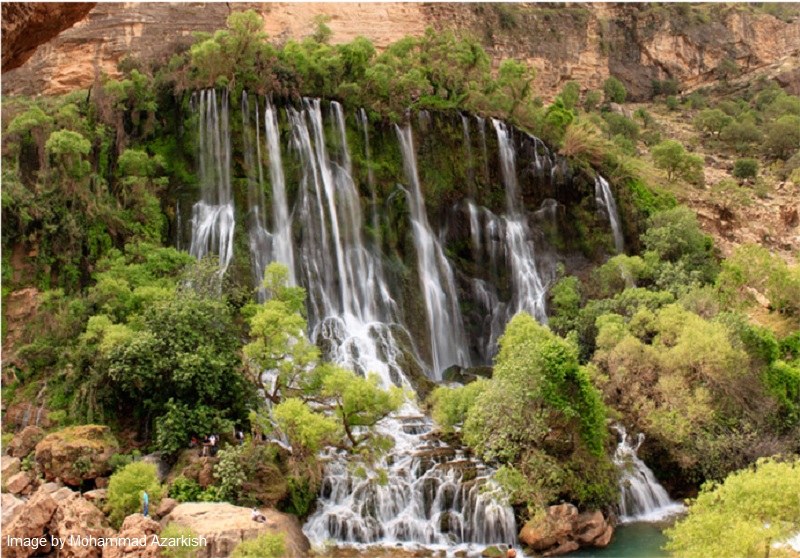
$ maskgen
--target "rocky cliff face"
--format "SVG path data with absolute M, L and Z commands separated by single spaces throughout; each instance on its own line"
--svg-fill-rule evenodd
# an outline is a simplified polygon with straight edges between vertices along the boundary
M 544 4 L 496 4 L 382 3 L 374 4 L 208 3 L 100 3 L 80 22 L 43 46 L 20 68 L 4 73 L 3 94 L 59 94 L 73 89 L 89 87 L 100 74 L 117 75 L 117 63 L 127 56 L 154 62 L 165 61 L 176 49 L 191 42 L 193 31 L 212 31 L 222 27 L 231 10 L 255 9 L 263 16 L 265 29 L 277 42 L 312 34 L 318 16 L 327 16 L 333 42 L 348 41 L 361 34 L 371 39 L 380 48 L 405 35 L 419 35 L 428 27 L 471 33 L 481 41 L 496 61 L 507 56 L 525 59 L 538 69 L 537 88 L 546 99 L 554 96 L 567 80 L 576 80 L 585 88 L 598 88 L 609 75 L 616 75 L 625 82 L 634 99 L 648 95 L 653 79 L 675 78 L 686 88 L 700 87 L 716 78 L 714 70 L 723 59 L 733 59 L 745 72 L 773 66 L 786 68 L 782 84 L 791 88 L 800 76 L 790 73 L 800 65 L 800 19 L 788 23 L 743 6 L 705 5 L 700 12 L 690 8 L 629 4 L 586 4 L 559 6 Z

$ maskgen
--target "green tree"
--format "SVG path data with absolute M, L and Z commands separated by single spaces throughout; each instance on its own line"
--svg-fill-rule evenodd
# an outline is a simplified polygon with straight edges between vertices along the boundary
M 115 528 L 119 528 L 125 517 L 142 509 L 142 499 L 144 491 L 148 493 L 150 505 L 153 509 L 157 506 L 162 494 L 162 488 L 159 482 L 155 465 L 151 463 L 133 462 L 113 474 L 109 480 L 107 507 L 110 522 Z
M 505 104 L 507 113 L 509 117 L 513 117 L 518 107 L 523 104 L 529 101 L 533 91 L 532 84 L 535 77 L 535 71 L 525 64 L 512 59 L 506 59 L 500 65 L 498 72 L 497 85 L 500 90 L 508 100 Z
M 584 101 L 584 108 L 587 112 L 591 112 L 596 110 L 602 100 L 602 96 L 600 92 L 596 90 L 591 90 L 586 93 Z
M 674 140 L 667 140 L 655 146 L 651 149 L 651 153 L 655 166 L 666 171 L 668 180 L 672 181 L 679 177 L 683 178 L 690 182 L 697 184 L 702 182 L 702 171 L 704 163 L 702 157 L 688 153 L 680 143 Z
M 455 427 L 463 423 L 469 410 L 477 398 L 488 386 L 488 380 L 480 378 L 462 387 L 439 386 L 429 395 L 428 402 L 432 408 L 432 417 L 445 432 L 452 432 Z
M 704 485 L 699 495 L 690 505 L 688 515 L 666 531 L 668 541 L 666 548 L 677 556 L 688 558 L 703 558 L 709 556 L 724 558 L 756 558 L 769 557 L 771 553 L 778 555 L 780 551 L 772 548 L 773 544 L 795 534 L 800 520 L 800 463 L 797 459 L 785 461 L 773 459 L 762 459 L 753 467 L 732 473 L 722 484 L 709 483 Z
M 797 151 L 800 144 L 800 117 L 793 115 L 784 115 L 766 126 L 766 130 L 763 147 L 766 154 L 777 159 L 787 160 L 791 155 Z
M 580 85 L 575 81 L 568 81 L 563 87 L 559 96 L 562 98 L 565 108 L 572 110 L 576 108 L 580 99 Z
M 613 76 L 611 76 L 605 80 L 603 84 L 603 91 L 606 104 L 607 103 L 621 103 L 625 102 L 627 95 L 627 90 L 621 81 Z
M 722 111 L 716 108 L 714 109 L 704 109 L 695 117 L 693 123 L 696 129 L 702 132 L 718 137 L 725 127 L 732 123 L 733 119 Z

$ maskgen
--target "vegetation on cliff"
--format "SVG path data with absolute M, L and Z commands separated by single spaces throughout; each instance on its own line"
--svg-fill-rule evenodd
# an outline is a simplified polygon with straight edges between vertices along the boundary
M 323 20 L 311 37 L 275 47 L 263 33 L 255 13 L 233 13 L 226 29 L 198 37 L 193 46 L 158 68 L 131 59 L 123 62 L 126 77 L 57 99 L 12 99 L 4 102 L 3 207 L 3 290 L 33 284 L 43 292 L 36 316 L 20 335 L 15 357 L 4 369 L 6 402 L 33 401 L 47 408 L 52 427 L 100 421 L 129 436 L 127 449 L 159 450 L 175 463 L 168 493 L 179 500 L 226 500 L 244 504 L 272 504 L 304 517 L 311 511 L 321 480 L 320 449 L 344 451 L 353 462 L 372 461 L 390 447 L 376 426 L 401 406 L 404 393 L 325 362 L 306 335 L 305 291 L 287 285 L 287 270 L 272 264 L 260 289 L 267 301 L 259 304 L 245 265 L 235 263 L 223 278 L 212 258 L 199 261 L 169 245 L 181 240 L 176 204 L 197 198 L 189 92 L 207 87 L 226 88 L 236 100 L 245 92 L 289 104 L 308 94 L 368 109 L 370 122 L 384 127 L 403 120 L 408 110 L 463 111 L 507 120 L 567 157 L 576 178 L 567 237 L 555 240 L 586 264 L 561 273 L 550 291 L 548 327 L 521 313 L 506 326 L 492 376 L 458 388 L 438 387 L 429 398 L 434 420 L 498 469 L 496 479 L 525 517 L 562 498 L 586 508 L 612 507 L 618 496 L 607 419 L 618 419 L 648 435 L 642 455 L 678 495 L 757 463 L 755 477 L 796 466 L 758 458 L 800 452 L 800 268 L 756 245 L 744 245 L 724 259 L 691 210 L 676 201 L 707 191 L 729 209 L 750 204 L 778 178 L 796 193 L 800 180 L 800 100 L 766 83 L 756 83 L 740 96 L 694 93 L 678 100 L 678 83 L 653 83 L 659 105 L 628 112 L 624 84 L 612 77 L 600 91 L 583 91 L 572 81 L 546 106 L 532 88 L 533 70 L 519 61 L 505 60 L 495 69 L 476 40 L 435 32 L 398 41 L 379 53 L 366 38 L 331 46 Z M 464 199 L 463 183 L 489 208 L 503 205 L 497 172 L 475 177 L 477 165 L 449 147 L 463 137 L 457 114 L 455 126 L 443 116 L 419 162 L 430 210 L 444 221 L 447 208 Z M 366 232 L 383 245 L 398 282 L 409 274 L 407 208 L 394 186 L 402 177 L 402 163 L 390 127 L 373 138 L 372 160 L 354 157 L 356 177 L 378 183 L 372 204 L 387 216 Z M 609 234 L 599 230 L 591 183 L 597 172 L 611 179 L 619 203 L 629 252 L 608 258 Z M 751 473 L 736 473 L 714 491 L 704 488 L 685 524 L 675 527 L 672 548 L 690 553 L 711 543 L 691 539 L 693 522 L 719 522 L 716 513 L 745 513 L 736 507 L 716 510 L 715 499 Z M 129 477 L 143 465 L 135 462 L 114 475 L 110 505 L 115 524 L 135 508 L 132 494 L 157 483 L 135 484 Z M 221 451 L 210 465 L 185 450 L 191 438 L 248 431 L 247 442 Z M 708 152 L 736 157 L 728 176 L 705 187 Z M 657 110 L 685 115 L 692 128 L 690 137 L 672 138 Z M 447 257 L 475 268 L 466 240 L 447 244 Z M 278 541 L 264 539 L 239 553 L 280 552 Z M 242 161 L 233 161 L 237 192 L 245 181 Z M 286 438 L 293 451 L 262 441 Z M 726 81 L 736 72 L 728 64 L 718 69 Z M 750 546 L 764 542 L 749 524 Z M 287 157 L 287 173 L 299 172 L 297 162 Z M 350 128 L 347 141 L 363 141 Z M 235 251 L 248 250 L 239 237 Z

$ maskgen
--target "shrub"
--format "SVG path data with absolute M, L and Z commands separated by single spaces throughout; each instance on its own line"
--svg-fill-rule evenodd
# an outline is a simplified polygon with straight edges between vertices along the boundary
M 772 157 L 784 160 L 788 159 L 797 149 L 800 144 L 800 117 L 793 115 L 784 115 L 768 125 L 766 129 L 766 135 L 764 143 L 764 149 L 767 154 Z
M 241 462 L 242 446 L 235 446 L 219 451 L 219 461 L 214 465 L 213 472 L 214 479 L 217 481 L 218 492 L 220 497 L 232 503 L 236 503 L 241 494 L 241 490 L 246 478 L 243 466 Z
M 783 462 L 773 459 L 760 459 L 755 466 L 731 474 L 720 484 L 709 483 L 704 485 L 699 495 L 690 505 L 688 515 L 665 532 L 669 540 L 666 548 L 677 555 L 687 558 L 700 558 L 711 556 L 722 558 L 752 558 L 769 556 L 774 542 L 787 538 L 793 534 L 800 519 L 800 463 L 796 460 Z
M 602 96 L 600 92 L 596 90 L 591 90 L 586 93 L 583 105 L 585 110 L 589 112 L 596 110 L 602 100 Z
M 655 166 L 666 171 L 668 180 L 672 181 L 679 176 L 691 183 L 699 185 L 703 183 L 703 169 L 704 161 L 700 156 L 688 153 L 680 143 L 674 140 L 667 140 L 652 148 L 651 152 Z
M 606 102 L 622 103 L 626 101 L 627 91 L 625 87 L 621 81 L 615 77 L 613 75 L 604 81 L 603 87 L 604 97 Z
M 719 136 L 722 141 L 739 153 L 744 153 L 751 149 L 752 145 L 762 140 L 762 134 L 756 125 L 752 122 L 748 120 L 746 121 L 735 121 L 730 123 L 722 129 Z
M 201 495 L 203 491 L 202 487 L 194 480 L 181 475 L 175 479 L 169 487 L 168 496 L 180 502 L 187 502 L 200 501 Z
M 677 110 L 679 106 L 679 102 L 676 96 L 673 95 L 669 95 L 665 100 L 665 104 L 667 108 L 671 111 L 673 111 Z
M 653 80 L 652 85 L 653 95 L 656 96 L 662 95 L 673 96 L 678 94 L 680 88 L 677 80 L 671 78 L 663 80 Z
M 719 109 L 703 109 L 694 119 L 694 125 L 699 131 L 710 134 L 714 136 L 719 136 L 722 130 L 734 120 Z
M 282 558 L 286 552 L 286 548 L 283 533 L 278 533 L 274 534 L 270 533 L 264 533 L 254 539 L 246 540 L 237 545 L 230 558 Z
M 734 164 L 733 176 L 740 179 L 753 178 L 758 174 L 758 162 L 756 159 L 748 158 L 742 158 L 736 160 Z
M 151 508 L 157 506 L 162 494 L 162 488 L 158 480 L 156 467 L 153 463 L 133 462 L 112 475 L 108 487 L 108 498 L 107 505 L 110 523 L 118 529 L 125 517 L 141 510 L 143 491 L 148 493 Z
M 620 135 L 635 142 L 638 138 L 639 132 L 639 127 L 636 122 L 628 118 L 623 115 L 612 112 L 603 114 L 603 119 L 605 120 L 609 137 Z
M 580 87 L 578 83 L 574 81 L 569 81 L 563 86 L 560 96 L 562 98 L 565 108 L 572 110 L 577 106 L 580 95 Z
M 197 554 L 197 547 L 189 545 L 177 545 L 175 546 L 165 546 L 161 548 L 161 556 L 164 558 L 194 558 Z M 197 536 L 192 529 L 188 527 L 171 523 L 162 529 L 159 537 L 169 539 L 191 539 Z

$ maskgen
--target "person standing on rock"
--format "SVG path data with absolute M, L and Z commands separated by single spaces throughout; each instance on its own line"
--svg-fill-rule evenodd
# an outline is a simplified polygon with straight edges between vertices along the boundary
M 149 497 L 146 491 L 143 491 L 143 495 L 142 499 L 143 503 L 143 516 L 148 518 L 149 514 Z

